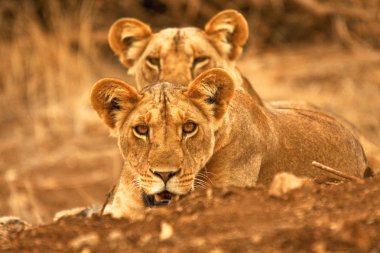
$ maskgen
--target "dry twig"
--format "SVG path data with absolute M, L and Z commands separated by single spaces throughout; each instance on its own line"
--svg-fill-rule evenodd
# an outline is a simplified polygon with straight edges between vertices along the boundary
M 109 200 L 113 194 L 116 187 L 116 185 L 113 185 L 112 189 L 108 192 L 104 203 L 100 211 L 100 216 L 102 216 L 104 212 L 105 208 L 107 205 L 109 201 Z
M 363 180 L 361 178 L 354 176 L 349 175 L 345 173 L 332 168 L 328 166 L 327 166 L 313 160 L 312 165 L 318 168 L 331 173 L 340 177 L 347 179 L 351 181 L 358 182 L 363 182 Z

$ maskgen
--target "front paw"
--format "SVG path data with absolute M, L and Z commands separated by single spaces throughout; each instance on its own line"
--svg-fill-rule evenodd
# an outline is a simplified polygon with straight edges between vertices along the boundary
M 17 217 L 9 216 L 3 216 L 5 217 L 0 217 L 0 244 L 4 247 L 10 243 L 12 242 L 12 235 L 16 233 L 20 232 L 26 229 L 31 228 L 31 225 L 25 221 Z
M 60 219 L 68 217 L 79 218 L 88 218 L 93 216 L 91 215 L 98 214 L 99 216 L 102 206 L 98 205 L 95 206 L 91 207 L 80 207 L 69 209 L 64 210 L 57 212 L 54 216 L 53 220 L 54 222 L 59 220 Z
M 17 217 L 11 216 L 2 216 L 4 217 L 0 217 L 0 230 L 10 232 L 19 232 L 23 230 L 31 227 L 31 225 L 25 221 Z
M 111 217 L 116 218 L 124 218 L 132 220 L 141 220 L 145 218 L 146 212 L 145 208 L 144 207 L 132 208 L 134 207 L 125 206 L 111 205 L 107 205 L 103 213 L 105 215 L 111 215 Z

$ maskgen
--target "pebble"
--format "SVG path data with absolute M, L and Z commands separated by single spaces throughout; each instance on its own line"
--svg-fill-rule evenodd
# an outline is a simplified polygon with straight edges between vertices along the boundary
M 174 232 L 174 231 L 171 225 L 164 221 L 165 222 L 161 222 L 161 229 L 159 237 L 160 241 L 163 241 L 167 240 L 171 238 Z
M 276 174 L 270 185 L 269 190 L 269 195 L 272 196 L 276 197 L 280 197 L 284 195 L 293 190 L 298 189 L 304 186 L 309 180 L 305 178 L 301 178 L 289 173 L 285 172 L 281 172 L 281 173 Z
M 73 239 L 69 242 L 70 247 L 77 250 L 82 249 L 85 247 L 91 247 L 96 246 L 99 242 L 99 235 L 96 233 L 94 232 L 83 235 L 81 235 Z

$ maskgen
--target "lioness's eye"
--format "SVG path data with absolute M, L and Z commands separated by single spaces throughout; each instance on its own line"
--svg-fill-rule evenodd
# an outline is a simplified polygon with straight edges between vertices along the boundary
M 154 57 L 148 56 L 146 59 L 148 63 L 154 66 L 160 66 L 160 59 L 158 57 Z
M 209 57 L 203 56 L 202 57 L 198 57 L 194 58 L 193 62 L 193 66 L 194 66 L 201 63 L 206 63 L 209 59 Z
M 182 130 L 184 134 L 190 134 L 194 132 L 197 128 L 197 124 L 191 121 L 186 122 L 183 126 L 182 129 Z
M 146 125 L 138 125 L 134 127 L 133 130 L 134 130 L 136 134 L 141 135 L 147 135 L 149 131 L 149 127 Z

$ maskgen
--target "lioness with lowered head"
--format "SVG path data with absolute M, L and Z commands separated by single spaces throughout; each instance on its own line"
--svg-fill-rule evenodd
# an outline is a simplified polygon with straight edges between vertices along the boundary
M 111 26 L 108 36 L 109 45 L 119 58 L 120 62 L 128 68 L 128 73 L 135 75 L 137 88 L 141 89 L 149 84 L 160 81 L 165 81 L 186 86 L 192 80 L 205 70 L 215 67 L 223 68 L 233 77 L 237 89 L 244 89 L 259 103 L 263 103 L 260 97 L 236 67 L 236 62 L 240 56 L 249 36 L 249 30 L 247 21 L 240 13 L 234 10 L 226 10 L 217 14 L 208 21 L 203 30 L 195 27 L 175 28 L 166 28 L 154 34 L 150 26 L 139 20 L 132 18 L 123 18 L 118 20 Z M 340 120 L 358 136 L 368 158 L 370 166 L 375 172 L 380 173 L 380 149 L 345 121 Z M 304 102 L 296 101 L 274 101 L 265 103 L 266 106 L 276 108 L 293 108 L 306 109 L 318 111 L 316 107 Z
M 125 163 L 112 203 L 106 208 L 106 212 L 118 217 L 140 218 L 145 206 L 165 204 L 190 193 L 199 182 L 203 182 L 205 175 L 214 186 L 252 186 L 258 183 L 268 183 L 277 172 L 284 171 L 312 178 L 326 175 L 311 165 L 314 160 L 333 167 L 350 175 L 363 177 L 367 168 L 366 158 L 358 141 L 339 121 L 329 115 L 304 109 L 280 109 L 266 108 L 256 101 L 244 91 L 236 90 L 233 78 L 224 69 L 211 69 L 201 74 L 186 87 L 163 82 L 145 87 L 141 92 L 124 82 L 116 79 L 103 79 L 97 82 L 92 89 L 91 100 L 93 107 L 118 139 L 119 147 Z

